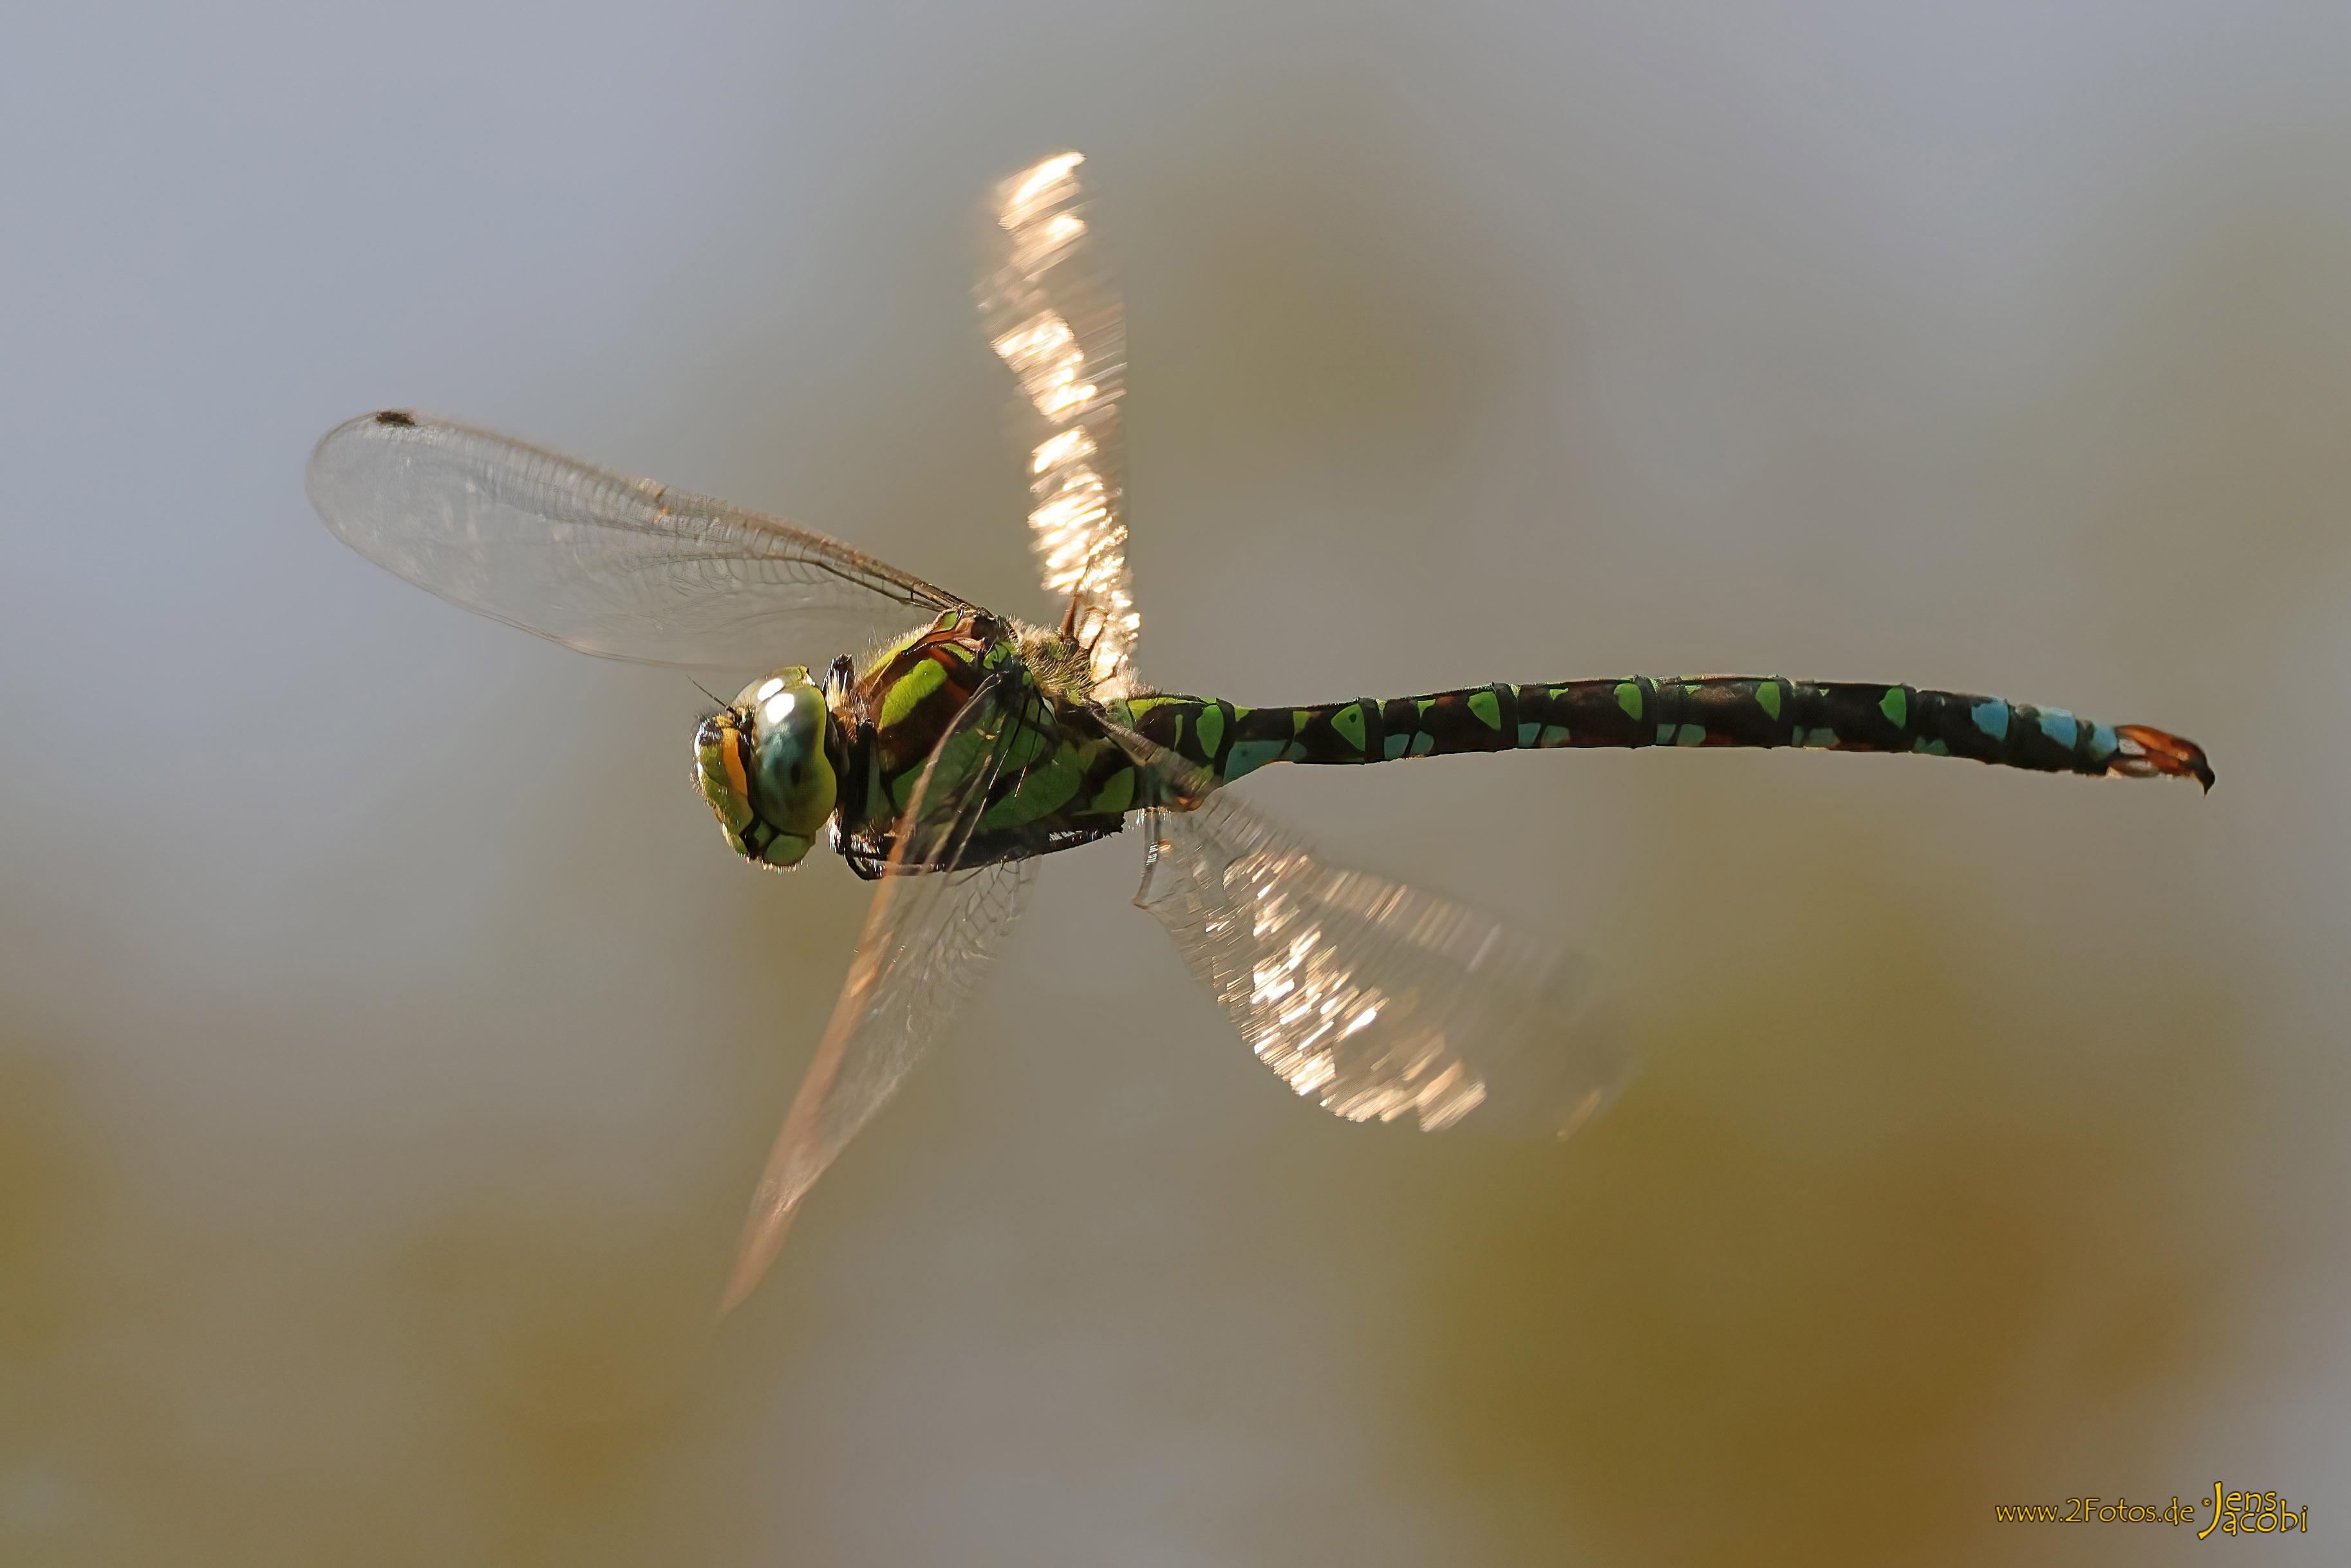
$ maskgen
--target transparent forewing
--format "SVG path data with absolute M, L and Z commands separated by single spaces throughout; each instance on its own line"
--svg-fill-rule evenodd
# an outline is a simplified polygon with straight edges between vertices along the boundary
M 778 1253 L 793 1214 L 811 1185 L 965 1010 L 1019 913 L 1036 865 L 1033 860 L 999 861 L 966 868 L 960 863 L 992 787 L 1015 743 L 1019 727 L 1001 696 L 1019 684 L 1000 677 L 974 695 L 935 747 L 904 814 L 890 861 L 893 869 L 932 862 L 947 870 L 880 876 L 846 982 L 757 1187 L 719 1312 L 728 1312 L 749 1293 Z
M 1071 152 L 1047 160 L 998 185 L 992 198 L 991 270 L 977 290 L 985 331 L 1045 423 L 1029 458 L 1031 539 L 1048 591 L 1069 598 L 1079 643 L 1090 650 L 1098 698 L 1127 695 L 1133 683 L 1131 664 L 1139 626 L 1127 565 L 1123 503 L 1123 401 L 1126 351 L 1123 307 L 1102 249 L 1092 238 L 1084 191 L 1073 172 L 1082 158 Z
M 385 413 L 350 421 L 321 440 L 308 466 L 308 494 L 330 530 L 370 559 L 461 606 L 601 657 L 713 669 L 764 668 L 795 656 L 815 665 L 960 603 L 951 595 L 826 537 L 725 503 L 612 473 L 495 434 L 420 415 Z
M 1176 941 L 1193 975 L 1224 1009 L 1253 1052 L 1300 1093 L 1350 1121 L 1408 1121 L 1431 1131 L 1462 1123 L 1568 1135 L 1611 1101 L 1625 1067 L 1614 1033 L 1593 1009 L 1591 967 L 1572 953 L 1518 934 L 1480 912 L 1425 891 L 1321 861 L 1287 832 L 1219 791 L 1191 810 L 1152 812 L 1153 844 L 1136 904 L 1158 918 Z M 1155 757 L 1176 799 L 1198 799 L 1197 777 L 1161 751 Z

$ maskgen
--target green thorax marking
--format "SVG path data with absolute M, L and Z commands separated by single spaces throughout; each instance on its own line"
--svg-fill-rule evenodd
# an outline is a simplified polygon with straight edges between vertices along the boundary
M 925 658 L 915 662 L 911 669 L 890 685 L 883 697 L 878 723 L 885 727 L 904 722 L 923 697 L 936 690 L 946 681 L 946 670 L 937 658 Z
M 969 612 L 948 616 L 883 650 L 835 707 L 848 777 L 859 787 L 844 789 L 839 822 L 845 850 L 866 857 L 884 852 L 899 815 L 906 809 L 935 749 L 938 752 L 930 806 L 967 789 L 993 758 L 997 770 L 975 832 L 990 858 L 1042 852 L 1121 827 L 1126 810 L 1151 799 L 1140 770 L 1105 730 L 1102 714 L 1069 677 L 1081 664 L 1059 636 Z M 940 744 L 971 699 L 993 678 L 999 682 L 989 698 L 1004 720 L 992 734 L 968 725 Z M 1196 705 L 1143 696 L 1119 706 L 1114 719 L 1140 723 L 1155 712 L 1178 723 Z M 1222 711 L 1210 705 L 1198 715 L 1198 729 L 1212 732 L 1224 725 Z

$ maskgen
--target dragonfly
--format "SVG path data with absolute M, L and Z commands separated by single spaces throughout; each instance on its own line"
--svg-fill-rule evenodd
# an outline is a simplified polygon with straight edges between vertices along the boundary
M 1060 622 L 1037 625 L 999 614 L 823 535 L 717 500 L 601 469 L 483 429 L 401 410 L 363 415 L 324 436 L 308 465 L 308 493 L 328 528 L 372 561 L 462 607 L 597 656 L 705 670 L 766 670 L 696 729 L 693 776 L 733 852 L 769 871 L 799 866 L 822 840 L 875 888 L 845 982 L 757 1186 L 720 1312 L 740 1303 L 768 1268 L 811 1185 L 965 1013 L 1019 914 L 1040 858 L 1144 825 L 1145 871 L 1134 902 L 1159 920 L 1247 1046 L 1296 1092 L 1341 1117 L 1440 1129 L 1468 1121 L 1567 1135 L 1610 1103 L 1625 1068 L 1610 1031 L 1594 1024 L 1589 967 L 1572 953 L 1447 897 L 1329 861 L 1225 787 L 1276 762 L 1348 767 L 1457 754 L 1583 747 L 1759 747 L 1927 754 L 2051 773 L 2214 779 L 2202 749 L 2165 730 L 2080 719 L 2068 710 L 1906 685 L 1719 675 L 1497 683 L 1413 695 L 1271 707 L 1168 693 L 1143 683 L 1134 664 L 1140 627 L 1127 557 L 1123 423 L 1127 354 L 1123 310 L 1071 152 L 1014 174 L 989 195 L 993 254 L 976 294 L 985 331 L 1032 409 L 1029 540 Z M 820 662 L 773 666 L 791 652 Z

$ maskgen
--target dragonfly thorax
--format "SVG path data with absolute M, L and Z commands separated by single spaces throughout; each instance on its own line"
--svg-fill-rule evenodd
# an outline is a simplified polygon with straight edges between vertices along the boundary
M 794 866 L 803 858 L 835 810 L 837 779 L 826 749 L 828 716 L 824 694 L 805 666 L 789 666 L 747 685 L 727 708 L 704 721 L 695 738 L 695 780 L 717 818 L 730 847 L 757 863 L 780 869 Z

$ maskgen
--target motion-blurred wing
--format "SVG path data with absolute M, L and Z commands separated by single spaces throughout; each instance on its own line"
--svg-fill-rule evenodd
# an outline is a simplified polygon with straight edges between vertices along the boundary
M 1461 1122 L 1567 1136 L 1611 1101 L 1625 1069 L 1612 1031 L 1593 1014 L 1590 967 L 1572 954 L 1513 932 L 1479 911 L 1405 884 L 1318 861 L 1300 841 L 1220 790 L 1192 810 L 1152 812 L 1153 844 L 1136 904 L 1158 918 L 1176 941 L 1192 973 L 1227 1013 L 1253 1052 L 1299 1092 L 1347 1120 L 1410 1121 L 1430 1132 Z M 1156 754 L 1163 776 L 1178 782 L 1174 798 L 1197 798 L 1196 775 L 1163 751 Z
M 1098 700 L 1124 696 L 1133 687 L 1132 658 L 1139 630 L 1127 563 L 1123 505 L 1123 401 L 1126 352 L 1123 307 L 1102 248 L 1091 238 L 1084 190 L 1072 172 L 1081 155 L 1070 152 L 1047 160 L 1000 184 L 993 194 L 997 264 L 977 290 L 985 330 L 1048 427 L 1030 456 L 1031 537 L 1048 591 L 1070 596 L 1075 636 L 1091 652 Z
M 308 465 L 308 494 L 329 529 L 368 559 L 456 604 L 592 654 L 629 661 L 723 669 L 770 666 L 797 651 L 813 666 L 960 603 L 956 597 L 825 537 L 725 503 L 615 474 L 494 434 L 413 413 L 383 413 L 351 420 L 321 440 Z
M 965 1009 L 1017 916 L 1034 873 L 1034 860 L 1002 861 L 966 868 L 960 864 L 996 779 L 1022 737 L 1020 718 L 1002 698 L 1019 684 L 999 676 L 975 694 L 935 746 L 896 830 L 889 870 L 936 864 L 947 870 L 881 875 L 843 990 L 758 1183 L 719 1311 L 722 1316 L 747 1297 L 776 1257 L 799 1202 L 850 1139 L 866 1124 Z

